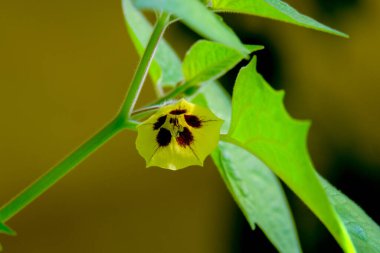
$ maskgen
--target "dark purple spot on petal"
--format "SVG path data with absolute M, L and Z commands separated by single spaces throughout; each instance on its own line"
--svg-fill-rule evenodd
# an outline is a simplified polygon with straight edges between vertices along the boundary
M 186 110 L 184 109 L 177 109 L 170 111 L 170 114 L 175 115 L 180 115 L 186 113 Z
M 200 128 L 202 126 L 202 122 L 201 121 L 197 116 L 191 115 L 184 115 L 185 120 L 188 125 L 195 128 Z
M 171 141 L 171 135 L 170 131 L 164 128 L 161 128 L 158 133 L 156 137 L 156 140 L 159 146 L 162 147 L 168 146 Z
M 184 147 L 188 146 L 192 143 L 194 139 L 192 134 L 190 130 L 186 127 L 184 127 L 183 131 L 178 133 L 178 137 L 176 139 L 177 143 L 181 146 Z
M 155 123 L 153 124 L 153 128 L 154 130 L 158 130 L 165 122 L 167 117 L 167 115 L 166 115 L 159 117 Z

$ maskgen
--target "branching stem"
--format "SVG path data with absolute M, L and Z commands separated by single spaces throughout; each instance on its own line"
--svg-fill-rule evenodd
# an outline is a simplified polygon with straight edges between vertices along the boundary
M 153 59 L 153 57 L 157 48 L 158 41 L 160 40 L 167 25 L 169 21 L 170 15 L 166 13 L 162 13 L 159 18 L 157 22 L 156 26 L 146 47 L 143 55 L 136 71 L 133 79 L 120 112 L 120 115 L 124 115 L 128 118 L 131 115 L 139 95 L 144 82 L 148 73 L 150 65 Z
M 135 74 L 132 80 L 124 102 L 118 115 L 100 131 L 73 152 L 63 160 L 38 179 L 14 198 L 4 205 L 0 210 L 0 223 L 4 223 L 15 215 L 52 186 L 79 164 L 92 153 L 99 148 L 111 138 L 121 131 L 125 129 L 135 130 L 138 123 L 131 119 L 131 113 L 137 100 L 144 82 L 157 47 L 159 41 L 169 21 L 169 14 L 161 13 L 159 17 Z

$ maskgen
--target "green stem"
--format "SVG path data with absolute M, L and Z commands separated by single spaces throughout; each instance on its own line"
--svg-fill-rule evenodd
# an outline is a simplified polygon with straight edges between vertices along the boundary
M 128 91 L 124 102 L 122 106 L 120 111 L 120 115 L 129 118 L 133 110 L 139 95 L 142 87 L 147 75 L 156 50 L 159 41 L 162 36 L 169 21 L 170 15 L 164 12 L 163 12 L 158 19 L 149 41 L 146 47 L 143 55 L 134 76 Z
M 168 93 L 161 97 L 157 100 L 150 104 L 150 106 L 160 104 L 168 100 L 172 99 L 185 92 L 192 87 L 197 84 L 196 80 L 190 80 L 186 82 L 172 90 Z
M 116 119 L 112 121 L 75 151 L 45 174 L 43 175 L 28 187 L 13 199 L 3 206 L 0 210 L 0 222 L 5 222 L 16 214 L 47 190 L 70 171 L 77 165 L 92 153 L 100 147 L 108 140 L 124 128 L 130 126 L 125 124 L 122 118 L 117 117 Z
M 159 41 L 166 27 L 169 20 L 169 14 L 162 13 L 156 24 L 143 56 L 139 64 L 123 104 L 120 112 L 117 117 L 91 138 L 66 158 L 38 179 L 18 195 L 3 206 L 0 210 L 0 223 L 4 223 L 15 215 L 29 204 L 52 186 L 59 180 L 68 173 L 92 153 L 100 147 L 112 137 L 125 128 L 132 129 L 136 128 L 137 123 L 129 118 L 136 102 L 147 74 Z
M 133 111 L 130 116 L 135 120 L 138 120 L 146 117 L 153 113 L 154 111 L 155 110 L 161 107 L 161 104 L 174 98 L 182 94 L 187 92 L 190 89 L 195 86 L 197 82 L 193 80 L 189 80 L 191 81 L 186 82 L 172 90 L 170 92 L 163 96 L 152 102 L 147 106 L 143 108 Z
M 131 117 L 134 119 L 138 119 L 143 118 L 140 115 L 152 114 L 153 113 L 162 107 L 160 106 L 162 105 L 151 105 L 153 106 L 149 106 L 138 109 L 132 112 Z

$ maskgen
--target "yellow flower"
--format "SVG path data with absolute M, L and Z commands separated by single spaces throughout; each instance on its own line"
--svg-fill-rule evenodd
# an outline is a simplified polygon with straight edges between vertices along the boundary
M 164 106 L 153 115 L 137 127 L 138 133 L 136 144 L 137 149 L 140 154 L 146 161 L 147 167 L 156 166 L 173 170 L 177 170 L 192 165 L 203 165 L 204 160 L 213 150 L 217 145 L 219 140 L 220 130 L 223 121 L 214 115 L 210 110 L 188 102 L 184 98 L 176 103 Z

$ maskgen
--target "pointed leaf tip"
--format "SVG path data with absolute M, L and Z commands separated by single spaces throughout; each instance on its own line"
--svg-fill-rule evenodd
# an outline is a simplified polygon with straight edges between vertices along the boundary
M 319 181 L 307 150 L 307 132 L 309 124 L 292 118 L 288 113 L 283 102 L 283 92 L 279 92 L 270 87 L 260 74 L 256 70 L 256 58 L 254 57 L 250 63 L 239 72 L 233 92 L 231 128 L 228 135 L 232 142 L 242 147 L 260 159 L 278 176 L 304 201 L 326 226 L 346 252 L 356 252 L 346 229 L 336 213 Z
M 323 24 L 307 16 L 302 14 L 288 4 L 283 1 L 277 0 L 211 0 L 211 4 L 210 6 L 212 9 L 227 12 L 248 14 L 280 21 L 324 32 L 341 37 L 348 38 L 348 35 L 344 33 Z
M 5 223 L 0 223 L 0 233 L 2 233 L 13 236 L 17 234 L 16 232 L 9 227 L 4 224 Z
M 220 43 L 206 40 L 198 40 L 187 52 L 183 62 L 182 68 L 186 81 L 191 81 L 197 84 L 207 81 L 213 80 L 218 78 L 234 67 L 238 63 L 245 57 L 238 51 L 230 47 Z M 250 53 L 262 49 L 263 47 L 259 45 L 244 45 Z

